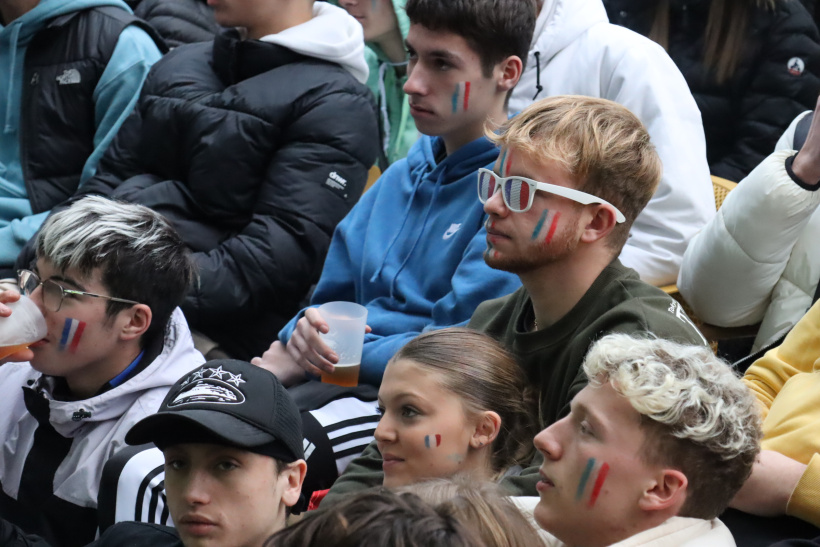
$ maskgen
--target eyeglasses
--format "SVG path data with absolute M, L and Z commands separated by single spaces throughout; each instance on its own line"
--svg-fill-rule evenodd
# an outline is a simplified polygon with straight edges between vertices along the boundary
M 526 212 L 531 208 L 536 190 L 540 190 L 569 199 L 582 204 L 602 204 L 611 207 L 615 213 L 617 223 L 622 223 L 626 220 L 623 214 L 612 204 L 600 198 L 581 191 L 565 187 L 541 182 L 519 176 L 501 177 L 489 169 L 479 168 L 478 173 L 478 196 L 481 203 L 485 203 L 501 188 L 504 203 L 512 212 Z
M 49 280 L 41 281 L 37 274 L 29 270 L 18 270 L 18 286 L 23 294 L 30 297 L 37 288 L 42 285 L 42 297 L 44 306 L 51 311 L 58 312 L 62 305 L 65 295 L 84 296 L 107 299 L 112 301 L 135 305 L 140 303 L 135 301 L 71 289 L 66 289 L 53 280 Z

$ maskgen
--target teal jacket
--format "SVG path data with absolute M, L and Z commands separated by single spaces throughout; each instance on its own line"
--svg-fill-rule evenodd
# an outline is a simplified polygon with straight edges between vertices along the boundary
M 20 109 L 26 51 L 32 39 L 53 19 L 61 15 L 99 6 L 114 6 L 131 11 L 122 0 L 42 0 L 33 9 L 6 25 L 0 24 L 0 86 L 0 267 L 11 266 L 25 243 L 33 236 L 49 212 L 34 214 L 29 203 L 20 160 Z M 136 103 L 144 80 L 152 64 L 161 57 L 161 53 L 150 36 L 140 28 L 131 25 L 121 33 L 115 49 L 94 91 L 96 133 L 94 137 L 94 151 L 85 163 L 80 185 L 94 174 L 97 163 L 119 128 Z
M 365 56 L 370 72 L 367 84 L 376 97 L 380 113 L 380 127 L 383 137 L 382 146 L 387 165 L 381 165 L 383 170 L 390 164 L 407 156 L 409 150 L 419 137 L 413 118 L 410 114 L 408 100 L 402 88 L 407 78 L 404 69 L 401 75 L 397 74 L 396 69 L 376 44 L 366 43 Z M 402 37 L 406 38 L 410 24 L 404 9 L 406 0 L 392 0 Z

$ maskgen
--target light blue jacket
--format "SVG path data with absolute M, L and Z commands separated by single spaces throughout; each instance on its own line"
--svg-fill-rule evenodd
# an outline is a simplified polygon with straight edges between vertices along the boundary
M 373 331 L 366 336 L 359 382 L 378 386 L 388 361 L 400 347 L 423 331 L 466 323 L 480 302 L 508 294 L 520 286 L 518 276 L 489 268 L 482 256 L 486 248 L 485 215 L 477 197 L 476 176 L 478 168 L 491 166 L 497 158 L 498 149 L 483 137 L 464 146 L 437 164 L 435 156 L 443 151 L 443 140 L 423 135 L 410 150 L 407 158 L 392 164 L 336 228 L 322 274 L 311 301 L 312 305 L 341 300 L 358 302 L 368 308 L 367 322 Z M 288 341 L 303 310 L 280 331 L 279 338 L 284 344 Z
M 25 57 L 28 45 L 37 33 L 51 20 L 60 15 L 98 6 L 114 6 L 131 11 L 122 0 L 41 0 L 33 9 L 5 26 L 0 23 L 0 135 L 0 267 L 8 267 L 13 264 L 22 247 L 34 234 L 49 212 L 33 214 L 29 203 L 20 160 L 20 106 Z M 109 62 L 94 91 L 96 133 L 94 137 L 94 150 L 85 163 L 80 181 L 80 185 L 94 174 L 98 162 L 124 120 L 132 110 L 138 98 L 142 84 L 152 64 L 162 56 L 159 50 L 146 31 L 131 25 L 122 32 Z

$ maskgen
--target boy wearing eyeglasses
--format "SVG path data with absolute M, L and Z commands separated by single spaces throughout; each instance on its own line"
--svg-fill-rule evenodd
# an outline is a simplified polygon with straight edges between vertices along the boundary
M 448 0 L 408 0 L 405 8 L 411 24 L 405 41 L 409 53 L 408 76 L 404 88 L 417 129 L 423 134 L 405 158 L 392 164 L 336 229 L 311 305 L 292 319 L 262 358 L 253 361 L 276 373 L 286 385 L 304 381 L 306 373 L 330 372 L 339 358 L 317 335 L 329 329 L 315 307 L 327 301 L 353 300 L 368 308 L 368 323 L 372 331 L 365 337 L 359 382 L 379 386 L 387 362 L 400 347 L 424 330 L 466 322 L 479 302 L 508 294 L 520 286 L 516 276 L 488 268 L 481 259 L 485 247 L 484 214 L 474 197 L 476 169 L 491 166 L 498 156 L 498 148 L 484 136 L 485 127 L 496 127 L 507 119 L 506 102 L 521 73 L 535 23 L 535 0 L 474 0 L 455 2 Z
M 125 434 L 133 424 L 156 410 L 174 381 L 204 360 L 194 345 L 179 306 L 194 276 L 188 250 L 178 235 L 160 215 L 147 208 L 91 196 L 48 218 L 36 240 L 36 261 L 29 270 L 20 270 L 18 277 L 21 292 L 33 300 L 43 313 L 48 329 L 46 336 L 12 358 L 31 357 L 28 363 L 5 363 L 0 368 L 0 436 L 4 441 L 0 470 L 0 516 L 30 534 L 39 535 L 54 546 L 84 545 L 94 539 L 97 527 L 97 492 L 104 463 L 124 445 Z M 4 321 L 14 321 L 14 312 Z M 5 293 L 0 300 L 10 301 Z

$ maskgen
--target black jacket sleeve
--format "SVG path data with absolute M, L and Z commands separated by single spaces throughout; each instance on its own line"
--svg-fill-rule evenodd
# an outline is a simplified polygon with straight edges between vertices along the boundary
M 7 547 L 52 547 L 46 540 L 39 536 L 25 533 L 18 527 L 9 522 L 4 519 L 0 519 L 0 545 Z

